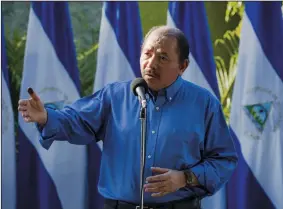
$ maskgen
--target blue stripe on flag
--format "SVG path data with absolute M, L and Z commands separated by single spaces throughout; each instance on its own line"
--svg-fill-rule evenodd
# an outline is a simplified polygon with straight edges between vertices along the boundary
M 32 7 L 35 13 L 41 22 L 42 26 L 53 45 L 55 49 L 57 55 L 59 59 L 75 84 L 80 93 L 80 87 L 79 72 L 77 66 L 77 60 L 75 55 L 76 53 L 74 44 L 73 39 L 73 35 L 71 22 L 69 13 L 68 2 L 32 2 Z M 58 37 L 58 33 L 63 34 Z M 54 19 L 56 16 L 56 22 Z M 69 26 L 67 27 L 61 27 L 63 26 Z
M 207 20 L 204 2 L 170 2 L 168 9 L 175 23 L 176 27 L 183 31 L 187 38 L 189 42 L 192 55 L 196 61 L 209 84 L 213 90 L 215 95 L 220 98 L 216 74 L 216 67 L 213 55 L 213 50 L 210 38 L 209 26 Z
M 100 149 L 95 142 L 91 143 L 88 147 L 88 177 L 89 175 L 88 182 L 88 208 L 91 209 L 101 209 L 103 208 L 104 200 L 103 198 L 98 191 L 98 187 L 97 186 L 99 181 L 100 169 L 101 155 L 101 151 Z
M 141 77 L 139 61 L 138 63 L 140 55 L 140 48 L 132 47 L 133 46 L 141 46 L 142 34 L 140 18 L 139 13 L 139 7 L 137 2 L 105 2 L 105 12 L 108 19 L 115 32 L 116 37 L 119 44 L 126 57 L 132 68 L 136 77 Z M 130 30 L 130 28 L 135 28 L 135 30 Z
M 230 129 L 231 136 L 233 137 L 234 143 L 238 156 L 238 164 L 236 169 L 227 185 L 227 203 L 228 209 L 258 209 L 262 208 L 267 209 L 276 209 L 262 188 L 250 169 L 243 156 L 240 143 L 236 135 L 232 129 Z M 246 186 L 248 181 L 248 186 Z M 243 187 L 244 186 L 244 190 Z
M 42 162 L 35 148 L 26 137 L 20 127 L 18 133 L 18 137 L 20 140 L 17 168 L 17 209 L 53 209 L 51 208 L 61 209 L 62 207 L 60 200 L 59 200 L 55 185 L 53 181 Z
M 281 8 L 282 2 L 278 1 L 279 2 L 246 2 L 245 7 L 246 13 L 249 18 L 260 42 L 263 50 L 266 56 L 273 67 L 276 71 L 278 75 L 283 82 L 283 66 L 282 62 L 283 48 L 283 21 Z

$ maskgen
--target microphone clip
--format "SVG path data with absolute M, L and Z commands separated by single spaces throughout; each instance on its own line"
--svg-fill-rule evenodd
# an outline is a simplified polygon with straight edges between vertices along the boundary
M 144 99 L 142 99 L 140 98 L 141 103 L 142 107 L 142 108 L 146 108 L 147 106 L 147 101 Z

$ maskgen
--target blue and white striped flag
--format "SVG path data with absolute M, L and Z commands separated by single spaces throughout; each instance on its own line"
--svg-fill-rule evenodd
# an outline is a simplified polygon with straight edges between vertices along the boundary
M 169 2 L 169 5 L 167 15 L 167 25 L 178 28 L 183 31 L 187 38 L 189 42 L 191 52 L 189 56 L 190 62 L 188 69 L 183 73 L 183 78 L 207 89 L 212 93 L 218 98 L 220 98 L 216 74 L 216 66 L 214 61 L 212 43 L 210 36 L 209 28 L 205 9 L 204 2 L 183 2 Z
M 228 184 L 228 209 L 276 209 L 283 208 L 283 97 L 283 22 L 281 8 L 281 2 L 245 2 L 245 11 L 243 19 L 239 51 L 238 70 L 233 93 L 230 122 L 239 156 L 239 162 L 235 172 Z
M 46 105 L 53 105 L 60 109 L 64 106 L 71 103 L 80 97 L 80 84 L 73 38 L 72 29 L 68 6 L 68 2 L 32 2 L 29 17 L 22 83 L 21 85 L 20 98 L 29 98 L 27 91 L 27 87 L 32 87 Z M 30 123 L 25 123 L 19 114 L 19 163 L 17 179 L 18 187 L 17 193 L 18 197 L 18 208 L 41 209 L 71 209 L 76 208 L 80 209 L 85 207 L 86 195 L 86 146 L 73 145 L 65 141 L 53 143 L 49 150 L 44 149 L 39 142 L 39 137 L 35 125 Z
M 219 99 L 220 99 L 220 95 L 218 85 L 216 74 L 216 66 L 214 60 L 212 44 L 210 37 L 208 22 L 206 14 L 204 2 L 183 2 L 169 2 L 167 17 L 167 25 L 178 28 L 183 31 L 187 38 L 189 42 L 190 48 L 190 53 L 189 57 L 190 63 L 188 67 L 184 73 L 182 77 L 187 80 L 207 89 Z M 225 188 L 223 188 L 211 197 L 207 197 L 202 200 L 202 208 L 205 209 L 225 209 L 226 207 Z
M 1 120 L 2 128 L 1 126 L 2 131 L 1 135 L 2 141 L 2 147 L 1 151 L 2 161 L 2 167 L 1 171 L 2 179 L 2 209 L 14 209 L 16 205 L 16 154 L 15 145 L 14 122 L 14 116 L 9 88 L 10 84 L 9 83 L 9 78 L 7 61 L 5 44 L 4 31 L 3 18 L 1 24 L 2 29 L 1 34 L 2 38 L 1 58 L 2 78 L 1 82 L 2 92 L 2 96 L 1 100 L 2 106 L 2 113 Z
M 106 85 L 113 82 L 120 81 L 127 81 L 141 76 L 139 62 L 142 39 L 142 30 L 139 12 L 139 7 L 137 2 L 110 2 L 106 1 L 103 5 L 101 22 L 99 39 L 99 43 L 97 63 L 94 85 L 94 92 L 98 91 Z M 99 166 L 98 156 L 102 153 L 96 145 L 97 144 L 92 144 L 88 162 L 90 167 L 89 175 L 94 176 L 100 176 L 97 174 Z M 89 183 L 90 190 L 90 197 L 96 195 L 96 187 L 94 189 L 95 183 Z M 100 209 L 96 205 L 102 201 L 94 199 L 92 201 L 91 208 Z M 99 145 L 102 150 L 102 142 L 98 142 Z M 97 181 L 94 178 L 93 181 Z
M 104 87 L 106 84 L 118 81 L 125 81 L 130 80 L 138 76 L 141 76 L 139 62 L 141 45 L 142 43 L 142 31 L 139 12 L 139 7 L 137 2 L 105 2 L 103 6 L 99 40 L 98 56 L 94 87 L 94 92 Z

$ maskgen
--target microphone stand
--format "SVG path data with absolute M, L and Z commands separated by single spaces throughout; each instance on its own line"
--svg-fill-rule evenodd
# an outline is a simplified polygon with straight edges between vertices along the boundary
M 143 202 L 144 204 L 144 187 L 143 189 L 144 183 L 144 176 L 145 158 L 145 152 L 146 134 L 146 117 L 147 119 L 146 110 L 146 100 L 141 100 L 141 102 L 142 106 L 140 111 L 141 129 L 141 154 L 140 174 L 140 205 L 139 209 L 144 209 Z

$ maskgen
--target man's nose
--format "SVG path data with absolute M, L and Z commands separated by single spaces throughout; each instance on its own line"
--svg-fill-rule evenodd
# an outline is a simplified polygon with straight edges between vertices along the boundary
M 150 68 L 151 68 L 155 69 L 158 64 L 158 60 L 156 55 L 154 55 L 149 59 L 147 67 Z

